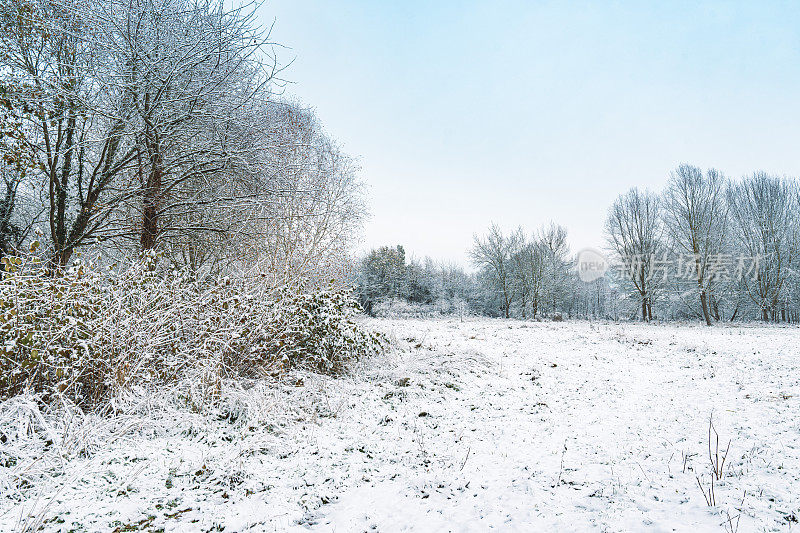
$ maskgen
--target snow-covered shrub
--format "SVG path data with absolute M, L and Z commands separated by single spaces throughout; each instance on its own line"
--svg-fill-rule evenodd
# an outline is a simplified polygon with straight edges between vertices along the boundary
M 354 320 L 359 309 L 349 290 L 333 285 L 328 289 L 306 288 L 302 284 L 278 288 L 259 295 L 243 289 L 243 285 L 225 279 L 206 292 L 199 322 L 198 338 L 193 345 L 213 343 L 214 347 L 210 360 L 219 365 L 220 375 L 242 375 L 254 377 L 298 367 L 328 373 L 340 373 L 347 362 L 382 351 L 385 341 L 382 335 L 364 330 Z
M 332 286 L 328 289 L 311 291 L 293 290 L 285 287 L 278 290 L 264 325 L 263 343 L 260 347 L 264 356 L 278 356 L 281 366 L 300 366 L 324 372 L 340 372 L 347 361 L 369 355 L 382 349 L 384 338 L 377 333 L 365 331 L 356 324 L 354 317 L 359 309 L 350 292 L 340 287 Z
M 83 261 L 58 276 L 49 276 L 37 262 L 7 257 L 0 282 L 0 399 L 25 392 L 37 394 L 46 401 L 60 395 L 82 406 L 96 405 L 112 397 L 119 390 L 180 380 L 190 371 L 212 385 L 221 379 L 240 376 L 259 377 L 296 367 L 325 372 L 342 372 L 347 362 L 383 350 L 383 337 L 362 329 L 354 320 L 358 307 L 345 288 L 264 287 L 242 280 L 220 279 L 204 286 L 178 271 L 166 272 L 155 269 L 156 258 L 151 255 L 125 269 L 100 270 Z
M 103 311 L 103 296 L 101 287 L 95 283 L 94 276 L 86 272 L 84 265 L 78 265 L 59 277 L 49 277 L 35 261 L 28 263 L 17 257 L 3 257 L 4 271 L 0 291 L 0 391 L 4 397 L 15 395 L 26 389 L 37 391 L 51 388 L 60 392 L 69 389 L 72 395 L 83 395 L 87 387 L 95 394 L 103 394 L 103 376 L 108 369 L 103 368 L 109 361 L 96 358 L 97 352 L 94 348 L 94 328 Z

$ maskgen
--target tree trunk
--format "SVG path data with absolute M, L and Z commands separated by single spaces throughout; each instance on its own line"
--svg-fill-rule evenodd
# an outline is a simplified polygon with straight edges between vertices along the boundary
M 161 192 L 163 175 L 160 155 L 157 145 L 151 155 L 151 166 L 144 191 L 143 206 L 143 216 L 141 238 L 141 246 L 142 250 L 148 250 L 155 247 L 159 229 L 158 219 L 159 197 Z
M 709 312 L 708 303 L 708 299 L 705 290 L 701 290 L 700 297 L 703 316 L 706 322 L 707 327 L 712 325 L 711 318 Z
M 70 106 L 70 113 L 65 130 L 64 146 L 65 150 L 61 168 L 57 168 L 58 154 L 52 156 L 48 153 L 51 166 L 49 170 L 50 178 L 50 187 L 49 191 L 50 199 L 50 227 L 54 250 L 50 260 L 49 270 L 54 274 L 62 270 L 66 265 L 72 253 L 67 242 L 67 222 L 66 218 L 68 197 L 67 191 L 72 170 L 72 159 L 74 147 L 76 122 L 74 109 Z M 43 135 L 50 139 L 46 122 L 43 126 Z
M 739 304 L 737 301 L 737 304 L 730 319 L 730 322 L 733 322 L 737 315 L 739 310 Z
M 152 124 L 150 114 L 151 110 L 150 99 L 150 94 L 146 93 L 144 100 L 144 110 L 148 118 L 145 119 L 145 141 L 149 162 L 149 170 L 143 192 L 143 216 L 140 241 L 142 251 L 155 248 L 158 233 L 159 219 L 158 210 L 163 178 L 163 165 L 159 135 Z

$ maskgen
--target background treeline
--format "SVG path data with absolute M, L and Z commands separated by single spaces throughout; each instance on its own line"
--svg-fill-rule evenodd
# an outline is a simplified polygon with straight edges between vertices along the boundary
M 579 278 L 575 256 L 570 254 L 565 228 L 552 224 L 528 235 L 522 228 L 506 234 L 493 224 L 485 235 L 476 236 L 470 254 L 476 272 L 467 273 L 459 267 L 438 265 L 431 260 L 406 262 L 403 247 L 374 249 L 361 263 L 357 282 L 360 299 L 366 312 L 384 314 L 468 313 L 518 318 L 562 317 L 653 320 L 699 319 L 710 325 L 715 321 L 754 320 L 796 322 L 800 319 L 800 190 L 797 180 L 758 172 L 733 181 L 716 171 L 681 165 L 671 173 L 664 192 L 652 193 L 634 188 L 617 198 L 609 210 L 605 224 L 606 246 L 603 251 L 612 267 L 605 276 L 587 283 Z
M 607 312 L 616 313 L 611 307 L 599 307 L 598 301 L 604 302 L 613 291 L 606 284 L 581 284 L 572 265 L 566 240 L 566 229 L 552 223 L 527 238 L 522 228 L 506 236 L 496 224 L 492 226 L 486 236 L 476 238 L 471 255 L 477 270 L 468 272 L 458 265 L 436 263 L 428 257 L 423 261 L 407 260 L 403 246 L 383 247 L 371 251 L 361 262 L 358 270 L 356 284 L 361 305 L 368 314 L 383 315 L 477 314 L 498 317 L 515 317 L 536 319 L 558 315 L 575 316 L 600 316 Z
M 617 284 L 630 300 L 638 303 L 641 318 L 697 318 L 710 325 L 716 320 L 759 319 L 766 321 L 798 321 L 800 309 L 800 189 L 797 179 L 756 172 L 736 180 L 729 179 L 715 169 L 705 170 L 684 163 L 671 173 L 665 189 L 659 194 L 633 188 L 617 199 L 610 209 L 606 223 L 608 246 L 613 258 L 634 268 L 624 268 Z

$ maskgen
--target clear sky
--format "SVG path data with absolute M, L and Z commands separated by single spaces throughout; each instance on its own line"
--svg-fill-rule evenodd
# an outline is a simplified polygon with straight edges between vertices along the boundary
M 521 225 L 531 230 L 552 219 L 568 227 L 572 250 L 603 244 L 603 219 L 613 198 L 633 186 L 659 190 L 673 167 L 682 162 L 715 167 L 734 177 L 757 169 L 800 176 L 800 2 L 565 2 L 270 0 L 259 11 L 264 23 L 275 21 L 273 40 L 289 47 L 278 52 L 282 62 L 294 61 L 283 76 L 293 83 L 285 90 L 314 108 L 327 130 L 351 154 L 359 158 L 368 187 L 371 218 L 365 227 L 363 247 L 403 243 L 410 254 L 466 263 L 472 236 L 494 221 L 509 229 Z

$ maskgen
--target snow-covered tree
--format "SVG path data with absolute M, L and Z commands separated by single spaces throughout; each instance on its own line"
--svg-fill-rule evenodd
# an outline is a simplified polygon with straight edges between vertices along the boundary
M 492 224 L 484 237 L 474 236 L 474 244 L 470 253 L 473 263 L 481 269 L 483 278 L 488 282 L 490 291 L 496 294 L 499 299 L 501 312 L 508 319 L 511 315 L 511 309 L 516 297 L 513 273 L 514 267 L 512 259 L 518 251 L 524 240 L 520 230 L 506 236 L 496 224 Z
M 664 219 L 671 247 L 684 263 L 694 286 L 694 294 L 698 296 L 703 318 L 708 326 L 712 324 L 708 296 L 714 273 L 711 267 L 715 258 L 724 252 L 727 227 L 727 205 L 725 199 L 726 178 L 718 171 L 710 168 L 705 174 L 699 168 L 683 164 L 671 173 L 664 195 Z
M 647 321 L 653 318 L 653 304 L 663 284 L 665 273 L 657 271 L 659 261 L 664 261 L 661 224 L 660 201 L 655 195 L 634 188 L 617 198 L 609 210 L 605 226 L 607 243 L 622 267 L 621 276 L 625 285 L 629 285 L 640 303 L 642 320 Z
M 785 320 L 787 311 L 784 304 L 789 296 L 788 281 L 798 254 L 798 225 L 800 221 L 800 207 L 798 203 L 797 183 L 759 171 L 729 186 L 727 196 L 731 211 L 733 243 L 740 254 L 740 260 L 745 263 L 737 274 L 741 279 L 741 285 L 750 299 L 760 310 L 761 318 L 765 321 L 778 318 Z

